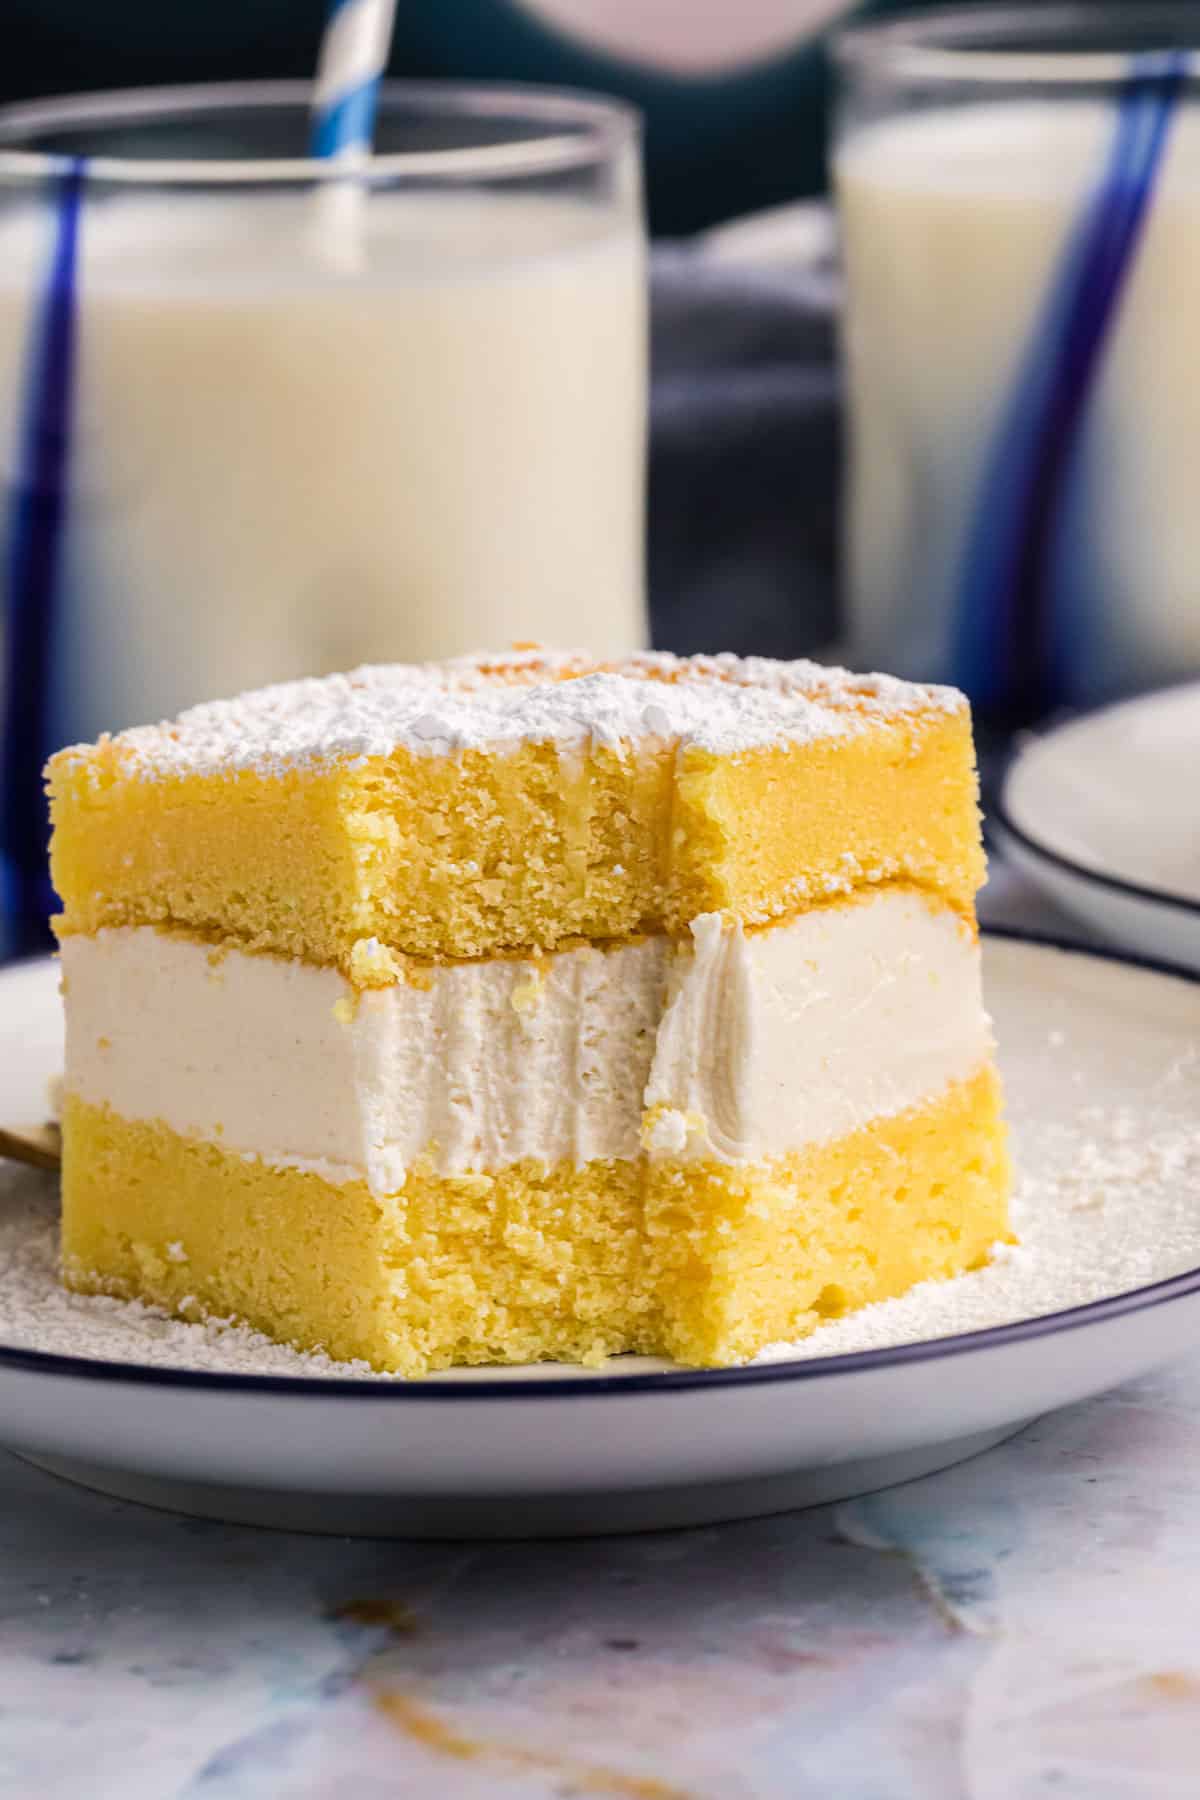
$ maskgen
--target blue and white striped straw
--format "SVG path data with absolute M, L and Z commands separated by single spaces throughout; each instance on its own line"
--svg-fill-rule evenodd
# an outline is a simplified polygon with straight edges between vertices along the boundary
M 312 156 L 323 159 L 361 160 L 370 154 L 379 83 L 385 69 L 393 27 L 394 0 L 333 0 L 321 45 L 313 99 Z
M 393 26 L 395 0 L 332 0 L 320 51 L 312 104 L 311 155 L 351 172 L 361 169 L 370 159 L 379 85 L 387 62 Z M 361 182 L 325 182 L 318 197 L 320 233 L 326 249 L 339 264 L 354 266 L 361 261 L 362 206 L 366 195 Z

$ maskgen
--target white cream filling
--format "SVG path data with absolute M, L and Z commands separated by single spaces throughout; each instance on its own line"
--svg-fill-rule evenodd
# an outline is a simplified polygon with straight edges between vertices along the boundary
M 420 980 L 357 993 L 338 973 L 271 956 L 224 952 L 144 927 L 64 940 L 68 1089 L 85 1100 L 275 1164 L 315 1168 L 333 1180 L 365 1177 L 376 1192 L 394 1192 L 422 1156 L 441 1174 L 496 1169 L 529 1156 L 547 1164 L 638 1156 L 644 1133 L 651 1153 L 756 1160 L 844 1134 L 872 1118 L 901 1111 L 973 1072 L 990 1053 L 990 1030 L 981 999 L 978 946 L 955 916 L 909 893 L 884 891 L 867 901 L 803 914 L 772 928 L 746 933 L 713 914 L 694 921 L 691 945 L 658 938 L 609 950 L 574 948 L 541 960 L 503 959 L 430 967 Z
M 723 928 L 719 914 L 694 920 L 692 953 L 675 957 L 668 969 L 669 992 L 646 1093 L 650 1149 L 673 1155 L 713 1156 L 726 1161 L 758 1160 L 843 1135 L 881 1116 L 894 1115 L 974 1072 L 992 1052 L 991 1024 L 983 1008 L 978 941 L 954 914 L 910 893 L 886 890 L 867 900 L 810 911 L 779 926 L 752 931 Z

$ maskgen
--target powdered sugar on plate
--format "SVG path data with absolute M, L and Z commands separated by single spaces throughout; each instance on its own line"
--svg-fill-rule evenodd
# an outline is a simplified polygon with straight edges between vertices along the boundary
M 58 1185 L 52 1178 L 9 1164 L 0 1164 L 0 1344 L 58 1355 L 159 1367 L 239 1374 L 374 1376 L 366 1363 L 335 1363 L 323 1354 L 300 1354 L 243 1326 L 210 1321 L 193 1324 L 169 1317 L 158 1309 L 98 1296 L 74 1295 L 63 1288 L 58 1281 Z
M 798 1344 L 772 1346 L 758 1360 L 764 1362 L 838 1355 L 965 1333 L 1066 1310 L 1200 1268 L 1200 1129 L 1182 1124 L 1161 1125 L 1146 1136 L 1146 1121 L 1129 1107 L 1110 1112 L 1085 1104 L 1074 1121 L 1053 1134 L 1055 1142 L 1043 1144 L 1038 1163 L 1019 1177 L 1011 1214 L 1019 1243 L 997 1245 L 988 1267 L 950 1281 L 923 1283 L 898 1299 L 867 1307 L 821 1328 Z

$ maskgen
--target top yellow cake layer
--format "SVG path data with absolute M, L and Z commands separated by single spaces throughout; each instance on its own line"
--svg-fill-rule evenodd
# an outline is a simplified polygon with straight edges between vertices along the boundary
M 925 887 L 969 915 L 983 872 L 969 711 L 960 694 L 796 662 L 646 655 L 601 665 L 580 656 L 528 652 L 435 665 L 370 668 L 197 707 L 174 722 L 59 751 L 47 767 L 53 821 L 52 868 L 65 933 L 125 924 L 166 924 L 341 968 L 361 984 L 393 978 L 387 950 L 434 959 L 553 948 L 574 937 L 618 939 L 653 930 L 681 931 L 701 912 L 724 910 L 758 923 L 867 884 L 898 880 Z

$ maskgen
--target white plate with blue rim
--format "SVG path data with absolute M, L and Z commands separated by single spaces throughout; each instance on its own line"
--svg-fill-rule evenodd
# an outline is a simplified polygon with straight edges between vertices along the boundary
M 803 1346 L 747 1368 L 704 1372 L 620 1357 L 599 1372 L 567 1367 L 458 1371 L 416 1382 L 325 1372 L 274 1346 L 257 1355 L 236 1332 L 227 1351 L 200 1327 L 153 1319 L 116 1303 L 64 1297 L 55 1278 L 56 1178 L 0 1165 L 0 1443 L 54 1472 L 116 1496 L 205 1516 L 306 1531 L 408 1536 L 568 1535 L 689 1525 L 811 1504 L 922 1475 L 993 1446 L 1033 1417 L 1110 1387 L 1200 1344 L 1200 984 L 1195 977 L 1133 959 L 999 934 L 985 938 L 985 982 L 996 1023 L 1020 1177 L 1014 1217 L 1023 1243 L 984 1270 L 827 1325 Z M 0 1122 L 36 1121 L 62 1054 L 55 965 L 40 960 L 0 971 Z
M 1060 726 L 1029 742 L 1011 763 L 989 825 L 1000 847 L 1050 898 L 1114 942 L 1200 971 L 1200 683 L 1191 683 L 1096 711 Z

